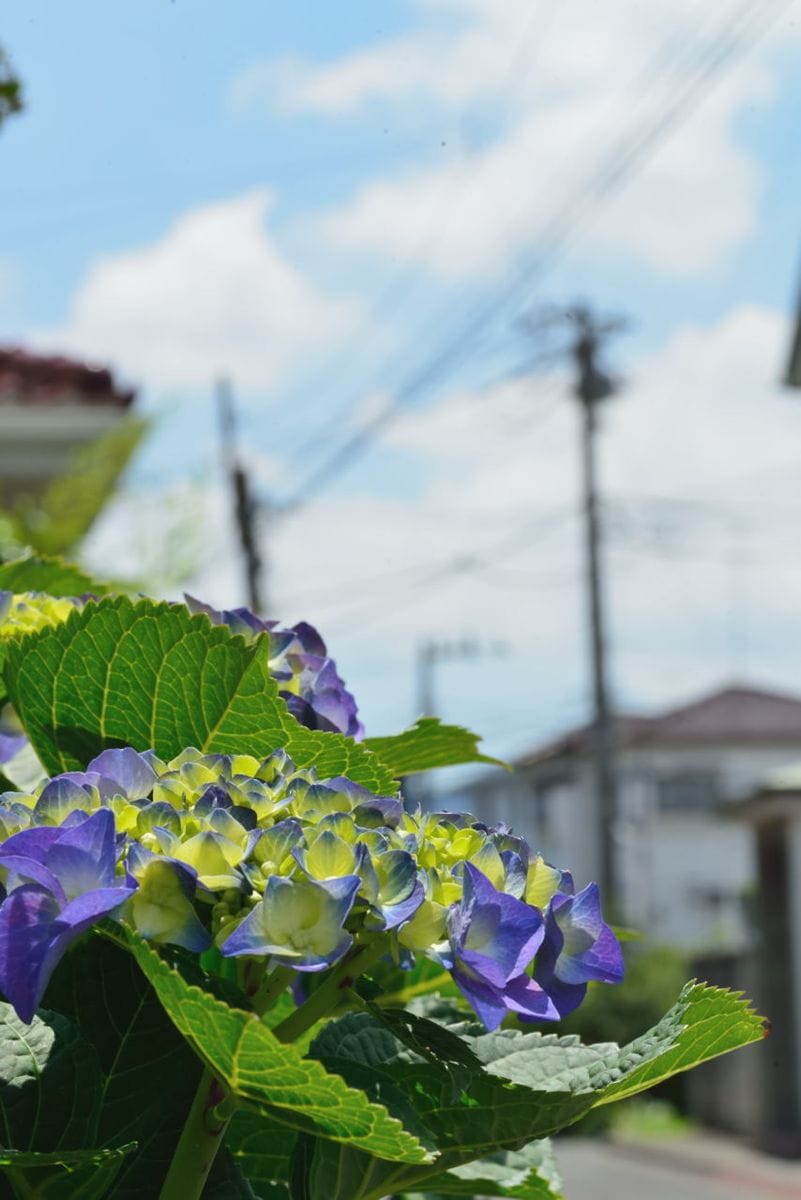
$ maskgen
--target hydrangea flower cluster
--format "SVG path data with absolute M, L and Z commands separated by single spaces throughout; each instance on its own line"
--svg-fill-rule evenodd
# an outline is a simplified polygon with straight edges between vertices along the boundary
M 9 637 L 33 632 L 47 625 L 53 625 L 64 621 L 72 610 L 86 602 L 84 597 L 66 598 L 55 598 L 44 593 L 34 592 L 15 593 L 5 590 L 0 590 L 0 641 Z
M 228 610 L 217 610 L 188 595 L 185 602 L 192 613 L 204 613 L 215 624 L 223 624 L 250 640 L 264 633 L 268 634 L 270 647 L 269 668 L 291 713 L 301 725 L 314 730 L 343 733 L 359 741 L 364 736 L 364 727 L 359 720 L 356 700 L 346 687 L 317 629 L 303 621 L 288 629 L 280 628 L 278 621 L 262 619 L 245 607 Z M 35 592 L 17 593 L 0 590 L 0 641 L 63 622 L 73 610 L 84 605 L 89 596 L 58 598 Z M 0 764 L 9 761 L 26 743 L 11 710 L 0 711 Z
M 497 1027 L 509 1011 L 529 1020 L 555 1020 L 576 1008 L 592 979 L 616 983 L 622 976 L 621 948 L 602 918 L 596 884 L 576 894 L 569 875 L 550 866 L 503 826 L 490 829 L 461 814 L 408 814 L 397 796 L 377 796 L 345 777 L 320 780 L 312 769 L 298 769 L 281 749 L 262 761 L 249 756 L 204 755 L 190 748 L 166 764 L 154 754 L 126 748 L 105 750 L 82 772 L 69 772 L 45 782 L 32 794 L 12 792 L 0 796 L 0 988 L 23 1020 L 30 1021 L 56 965 L 73 940 L 98 920 L 111 915 L 154 943 L 171 943 L 199 953 L 215 945 L 223 957 L 243 958 L 262 971 L 321 972 L 343 959 L 355 944 L 376 943 L 406 967 L 420 954 L 443 965 L 489 1030 Z
M 0 590 L 0 643 L 10 637 L 33 632 L 45 626 L 60 623 L 77 607 L 84 603 L 81 598 L 55 598 L 43 593 L 29 592 L 16 594 L 6 590 Z M 10 761 L 27 743 L 27 738 L 10 704 L 5 704 L 0 709 L 0 766 Z
M 263 633 L 268 633 L 270 644 L 270 672 L 279 683 L 280 692 L 293 716 L 305 727 L 328 732 L 340 732 L 359 740 L 363 737 L 364 729 L 357 715 L 357 704 L 338 673 L 334 660 L 329 657 L 325 643 L 315 628 L 306 622 L 300 622 L 288 629 L 280 628 L 278 621 L 262 619 L 245 606 L 230 610 L 217 610 L 186 594 L 185 599 L 190 611 L 205 613 L 214 624 L 226 624 L 234 632 L 251 639 Z

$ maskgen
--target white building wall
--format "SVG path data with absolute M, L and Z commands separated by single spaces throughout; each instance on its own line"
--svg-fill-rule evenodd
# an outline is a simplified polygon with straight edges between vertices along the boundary
M 614 834 L 624 920 L 647 933 L 649 939 L 674 943 L 692 951 L 715 949 L 737 950 L 749 944 L 746 898 L 756 879 L 754 839 L 750 827 L 725 813 L 726 802 L 735 803 L 753 792 L 771 770 L 799 760 L 801 748 L 779 744 L 756 747 L 724 745 L 630 749 L 618 762 L 618 818 Z M 501 772 L 466 790 L 465 805 L 487 822 L 505 821 L 525 836 L 551 863 L 572 870 L 578 888 L 598 877 L 599 851 L 591 771 L 588 761 L 565 759 L 561 764 L 549 761 L 511 775 Z M 664 812 L 658 806 L 658 780 L 686 770 L 714 773 L 724 811 Z M 799 881 L 801 877 L 801 832 L 799 836 Z

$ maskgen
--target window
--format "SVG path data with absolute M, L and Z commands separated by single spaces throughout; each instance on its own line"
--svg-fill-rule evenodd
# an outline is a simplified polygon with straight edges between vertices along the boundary
M 714 772 L 707 770 L 684 770 L 667 775 L 657 780 L 657 794 L 659 810 L 665 812 L 686 812 L 710 810 L 719 806 L 721 797 L 718 775 Z

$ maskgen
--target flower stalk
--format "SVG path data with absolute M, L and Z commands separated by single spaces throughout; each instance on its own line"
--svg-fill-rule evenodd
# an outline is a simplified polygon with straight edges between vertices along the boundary
M 353 982 L 379 960 L 387 950 L 386 939 L 379 937 L 372 941 L 357 944 L 350 952 L 328 975 L 307 1001 L 274 1028 L 273 1033 L 281 1042 L 290 1042 L 299 1038 L 321 1019 L 332 1014 L 347 997 Z
M 236 1106 L 227 1102 L 228 1098 L 221 1084 L 208 1069 L 204 1069 L 191 1107 L 159 1196 L 159 1200 L 199 1200 L 230 1120 Z

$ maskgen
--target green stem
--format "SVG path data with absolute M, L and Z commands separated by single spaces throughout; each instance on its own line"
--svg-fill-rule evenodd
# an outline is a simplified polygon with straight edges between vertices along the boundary
M 294 1041 L 309 1029 L 319 1020 L 333 1011 L 340 1004 L 355 980 L 381 958 L 387 949 L 385 941 L 381 936 L 373 941 L 357 945 L 327 977 L 304 1004 L 273 1029 L 274 1035 L 282 1042 Z
M 224 1107 L 225 1093 L 221 1084 L 208 1069 L 204 1069 L 190 1110 L 159 1196 L 159 1200 L 199 1200 L 233 1111 L 226 1112 Z
M 265 977 L 256 993 L 252 996 L 252 1003 L 255 1012 L 262 1016 L 274 1005 L 290 984 L 295 974 L 294 969 L 278 965 L 270 974 Z

